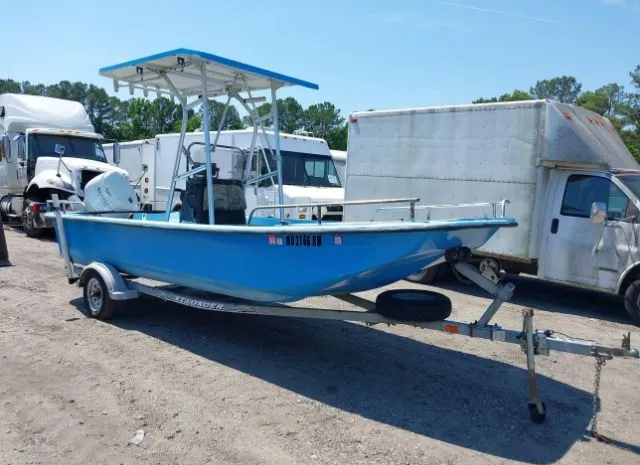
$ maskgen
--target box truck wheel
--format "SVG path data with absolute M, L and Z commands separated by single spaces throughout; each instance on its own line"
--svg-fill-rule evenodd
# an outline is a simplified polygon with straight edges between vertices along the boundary
M 637 279 L 630 284 L 625 293 L 624 299 L 625 309 L 628 314 L 633 321 L 636 325 L 640 326 L 640 279 Z
M 34 214 L 32 211 L 32 204 L 37 203 L 37 200 L 29 199 L 25 202 L 22 218 L 22 226 L 25 233 L 28 237 L 34 238 L 42 236 L 44 232 L 44 228 L 39 228 L 35 226 Z

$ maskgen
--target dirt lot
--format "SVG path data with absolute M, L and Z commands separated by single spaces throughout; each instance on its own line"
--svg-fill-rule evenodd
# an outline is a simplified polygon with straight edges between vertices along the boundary
M 607 446 L 586 436 L 591 415 L 594 360 L 565 354 L 537 358 L 541 391 L 550 413 L 544 425 L 532 424 L 527 413 L 527 379 L 524 356 L 516 346 L 447 335 L 408 327 L 368 328 L 360 324 L 206 313 L 146 299 L 134 303 L 127 313 L 107 323 L 84 317 L 80 289 L 67 283 L 54 239 L 29 240 L 20 232 L 5 228 L 13 268 L 0 268 L 0 464 L 8 464 L 438 464 L 555 463 L 572 464 L 640 464 L 640 405 L 637 382 L 640 377 L 640 360 L 613 360 L 604 367 L 601 391 L 603 406 L 598 429 L 615 441 Z M 573 336 L 617 343 L 630 330 L 634 347 L 640 345 L 640 331 L 629 323 L 616 301 L 598 295 L 545 286 L 520 278 L 515 299 L 498 313 L 497 323 L 518 330 L 522 306 L 537 308 L 536 327 L 557 329 Z M 440 290 L 454 299 L 453 319 L 475 321 L 489 301 L 479 292 L 450 284 Z M 138 446 L 129 443 L 139 428 L 146 434 Z M 412 287 L 405 281 L 394 286 Z

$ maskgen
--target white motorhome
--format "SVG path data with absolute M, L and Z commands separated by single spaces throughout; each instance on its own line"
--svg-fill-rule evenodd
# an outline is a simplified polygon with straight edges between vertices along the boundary
M 485 275 L 498 279 L 500 270 L 532 274 L 542 279 L 625 296 L 625 308 L 636 323 L 640 324 L 640 167 L 608 120 L 586 109 L 546 100 L 362 112 L 352 114 L 349 125 L 346 201 L 373 197 L 417 197 L 423 205 L 446 205 L 508 200 L 507 215 L 519 221 L 519 227 L 501 230 L 475 253 L 476 261 Z M 401 214 L 399 210 L 378 210 L 373 207 L 346 207 L 345 221 L 384 219 Z M 416 218 L 477 214 L 479 209 L 491 216 L 493 207 L 487 206 L 460 211 L 448 208 L 416 209 Z M 442 265 L 437 264 L 410 278 L 425 283 L 432 282 Z
M 346 170 L 347 156 L 347 152 L 345 151 L 330 149 L 330 152 L 337 170 L 338 172 L 339 178 L 343 186 L 346 185 Z
M 283 168 L 283 191 L 285 204 L 340 202 L 344 200 L 344 190 L 342 186 L 327 144 L 323 139 L 296 134 L 280 133 L 280 146 Z M 104 148 L 109 162 L 128 171 L 130 181 L 140 196 L 141 202 L 148 210 L 165 210 L 179 142 L 179 134 L 164 134 L 148 139 L 121 143 L 119 164 L 113 160 L 111 144 L 105 144 Z M 214 158 L 221 179 L 233 177 L 244 179 L 265 175 L 270 169 L 275 170 L 275 138 L 273 131 L 258 132 L 259 157 L 253 157 L 254 166 L 247 167 L 243 162 L 250 147 L 253 135 L 253 128 L 221 132 Z M 268 177 L 257 185 L 246 188 L 247 214 L 255 207 L 277 204 L 277 180 Z M 200 131 L 185 134 L 184 148 L 189 150 L 191 159 L 195 162 L 204 162 L 204 134 Z M 285 210 L 285 217 L 295 219 L 312 219 L 316 217 L 315 209 L 303 207 Z M 342 221 L 342 206 L 322 207 L 322 218 L 335 221 Z M 275 216 L 275 209 L 258 210 L 254 216 Z M 185 180 L 176 183 L 178 189 L 185 189 Z M 172 208 L 178 208 L 180 198 L 175 198 Z
M 44 204 L 56 192 L 62 200 L 74 195 L 82 199 L 84 185 L 95 176 L 107 171 L 119 171 L 126 175 L 127 173 L 108 164 L 102 146 L 103 136 L 96 133 L 83 106 L 79 102 L 39 96 L 16 94 L 2 94 L 0 99 L 0 213 L 6 221 L 20 221 L 27 236 L 36 237 L 53 225 L 44 218 Z

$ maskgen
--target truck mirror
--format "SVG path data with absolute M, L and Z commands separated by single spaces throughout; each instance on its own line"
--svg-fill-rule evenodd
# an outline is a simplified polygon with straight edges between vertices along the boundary
M 0 159 L 5 158 L 6 158 L 8 162 L 11 158 L 11 141 L 9 136 L 7 135 L 3 135 L 0 140 Z
M 594 224 L 599 224 L 603 223 L 606 219 L 607 215 L 607 207 L 605 203 L 601 202 L 593 202 L 591 209 L 590 216 L 591 222 Z
M 60 157 L 64 156 L 65 150 L 65 146 L 62 144 L 55 144 L 54 148 L 54 152 L 60 156 Z
M 113 163 L 117 165 L 119 165 L 120 161 L 120 146 L 118 142 L 114 142 L 116 143 L 113 143 Z

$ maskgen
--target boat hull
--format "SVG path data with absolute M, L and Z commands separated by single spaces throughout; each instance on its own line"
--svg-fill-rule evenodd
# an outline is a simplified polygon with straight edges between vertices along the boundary
M 441 259 L 446 249 L 464 246 L 474 249 L 483 245 L 499 228 L 518 225 L 512 219 L 474 219 L 424 223 L 366 224 L 297 225 L 264 227 L 204 225 L 110 218 L 79 214 L 62 214 L 64 230 L 72 262 L 85 266 L 95 261 L 110 264 L 123 273 L 235 297 L 264 302 L 290 302 L 313 296 L 357 292 L 375 288 L 400 280 Z

